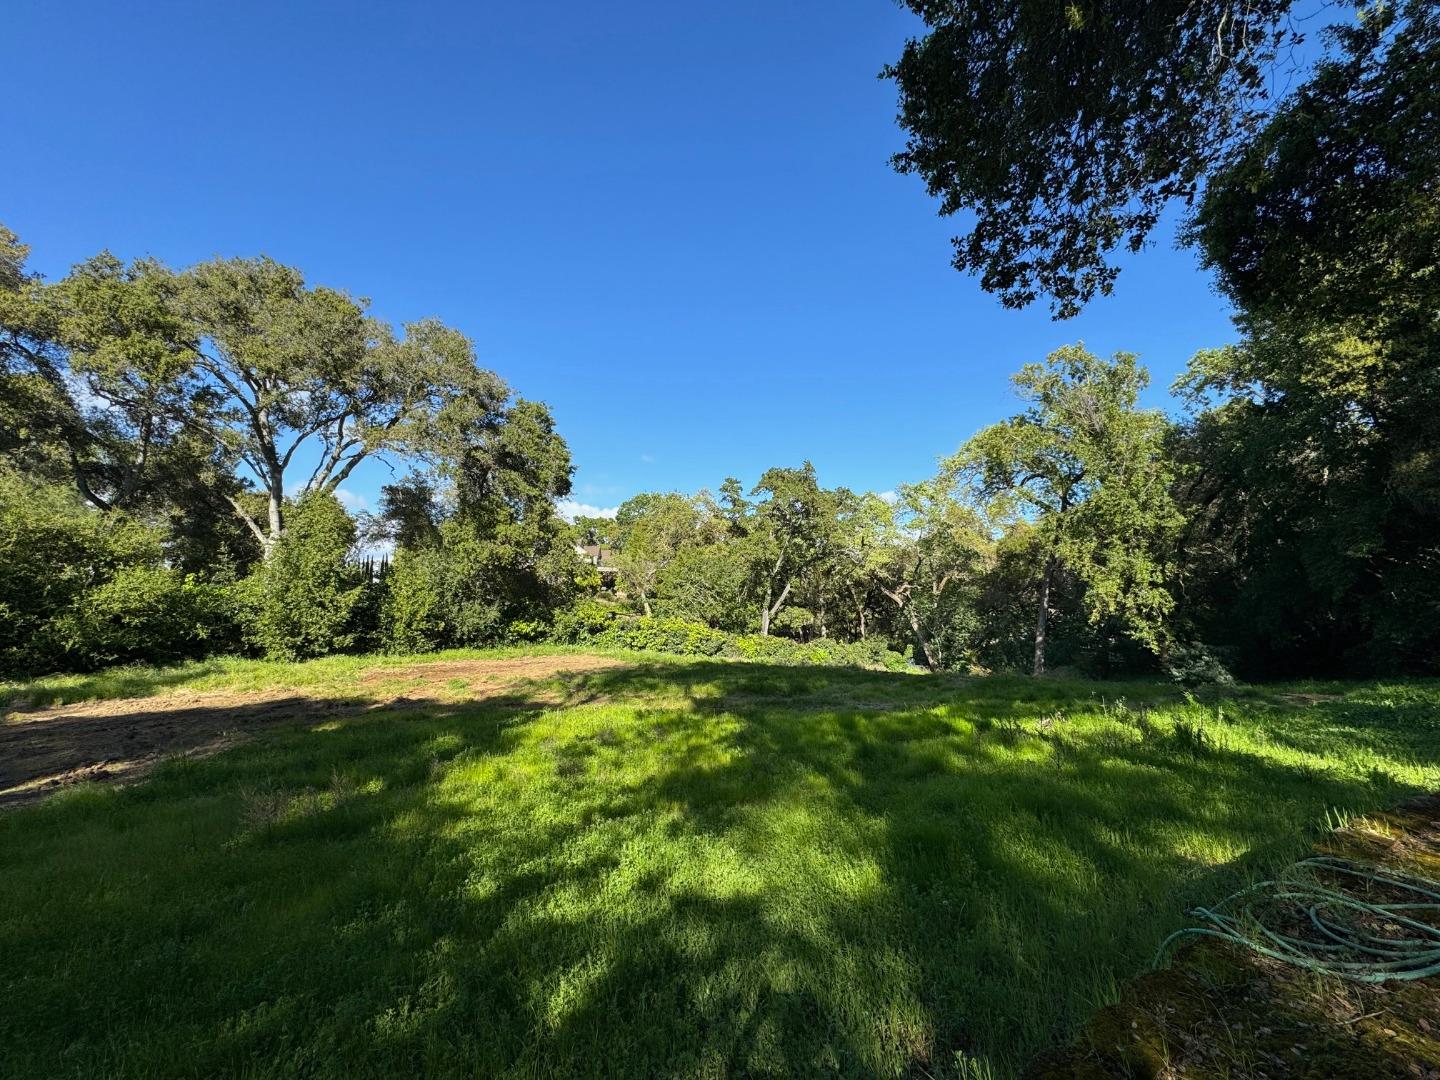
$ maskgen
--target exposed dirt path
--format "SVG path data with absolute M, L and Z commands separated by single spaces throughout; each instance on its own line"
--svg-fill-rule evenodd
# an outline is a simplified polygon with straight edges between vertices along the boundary
M 247 692 L 174 692 L 152 697 L 112 700 L 0 714 L 0 809 L 30 802 L 71 784 L 95 781 L 134 782 L 161 761 L 171 756 L 204 757 L 227 749 L 265 728 L 289 722 L 312 722 L 339 714 L 470 702 L 481 703 L 511 696 L 533 704 L 559 704 L 566 694 L 542 687 L 520 696 L 520 688 L 559 676 L 621 666 L 624 662 L 600 656 L 562 655 L 424 663 L 390 668 L 379 666 L 363 673 L 353 686 L 337 696 L 333 687 L 317 693 L 288 689 Z

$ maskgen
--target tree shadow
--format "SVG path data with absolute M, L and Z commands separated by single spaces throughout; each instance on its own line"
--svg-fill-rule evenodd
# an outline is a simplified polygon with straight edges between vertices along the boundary
M 1328 806 L 1377 806 L 1406 792 L 1394 776 L 1321 772 L 1241 747 L 1188 742 L 1169 729 L 1147 737 L 1115 721 L 1076 726 L 1062 715 L 1088 706 L 1072 686 L 698 662 L 577 672 L 543 693 L 522 689 L 478 701 L 407 700 L 401 708 L 346 698 L 321 715 L 290 699 L 291 722 L 215 758 L 170 760 L 145 784 L 122 790 L 87 789 L 0 818 L 0 857 L 21 870 L 1 882 L 0 972 L 18 1004 L 0 1064 L 5 1075 L 116 1074 L 639 1076 L 958 1076 L 966 1059 L 1008 1075 L 1111 998 L 1116 981 L 1140 971 L 1189 905 L 1213 899 L 1303 847 Z M 222 721 L 199 710 L 164 721 L 212 727 Z M 1427 728 L 1395 753 L 1429 748 Z

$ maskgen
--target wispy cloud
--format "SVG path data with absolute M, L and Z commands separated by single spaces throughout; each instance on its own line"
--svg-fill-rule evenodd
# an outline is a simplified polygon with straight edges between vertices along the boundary
M 368 507 L 368 500 L 362 495 L 342 487 L 336 489 L 334 493 L 336 498 L 345 508 L 353 513 L 360 512 Z
M 897 503 L 898 499 L 898 495 L 896 491 L 892 490 L 888 490 L 877 493 L 877 497 L 888 504 L 893 505 Z
M 640 453 L 640 461 L 647 464 L 655 462 L 655 457 L 652 453 Z
M 557 502 L 557 511 L 562 518 L 572 522 L 578 517 L 592 517 L 610 519 L 615 519 L 619 507 L 602 507 L 569 499 L 562 499 Z

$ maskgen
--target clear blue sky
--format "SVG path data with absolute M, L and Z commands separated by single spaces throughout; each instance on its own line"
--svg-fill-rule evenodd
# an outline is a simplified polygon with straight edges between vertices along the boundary
M 579 3 L 58 3 L 10 0 L 4 19 L 9 102 L 1 218 L 33 246 L 33 266 L 51 276 L 105 246 L 125 258 L 149 253 L 177 266 L 215 255 L 268 255 L 303 268 L 311 280 L 373 298 L 375 313 L 396 323 L 430 314 L 462 329 L 518 392 L 550 404 L 577 463 L 575 499 L 607 507 L 640 490 L 713 487 L 731 473 L 751 484 L 767 466 L 814 460 L 824 483 L 880 491 L 923 477 L 973 431 L 1013 410 L 1008 377 L 1021 364 L 1075 339 L 1098 351 L 1137 350 L 1155 375 L 1154 405 L 1194 351 L 1234 339 L 1225 304 L 1168 231 L 1122 275 L 1115 293 L 1070 322 L 1054 323 L 1043 306 L 1014 313 L 948 266 L 955 223 L 940 219 L 918 180 L 893 173 L 886 158 L 901 146 L 893 87 L 875 76 L 920 26 L 889 0 Z M 386 471 L 372 467 L 346 485 L 371 504 Z

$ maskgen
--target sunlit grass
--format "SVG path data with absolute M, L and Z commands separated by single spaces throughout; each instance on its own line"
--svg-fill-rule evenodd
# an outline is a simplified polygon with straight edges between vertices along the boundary
M 319 694 L 336 694 L 352 691 L 358 678 L 369 673 L 445 661 L 585 654 L 662 663 L 670 658 L 608 650 L 582 649 L 566 646 L 530 645 L 477 650 L 459 649 L 412 655 L 336 655 L 298 663 L 231 657 L 218 657 L 160 667 L 145 665 L 112 667 L 94 673 L 53 675 L 30 679 L 0 679 L 0 707 L 26 708 L 152 695 L 181 690 L 195 692 L 294 689 Z
M 142 1076 L 1006 1076 L 1114 995 L 1194 903 L 1215 899 L 1300 852 L 1334 814 L 1361 812 L 1440 783 L 1440 686 L 1415 683 L 1249 690 L 1188 700 L 1164 685 L 959 679 L 657 660 L 639 666 L 571 674 L 533 702 L 478 703 L 442 683 L 451 700 L 422 709 L 339 716 L 278 730 L 213 760 L 174 763 L 134 789 L 78 789 L 37 807 L 0 814 L 0 1076 Z M 343 658 L 290 667 L 222 661 L 151 679 L 150 690 L 283 687 L 340 694 L 377 661 Z M 99 697 L 119 683 L 89 683 L 79 696 Z

